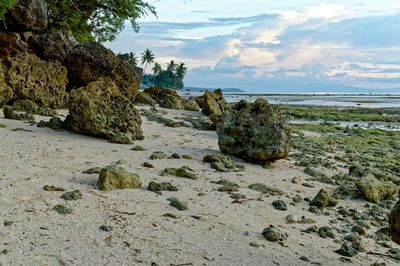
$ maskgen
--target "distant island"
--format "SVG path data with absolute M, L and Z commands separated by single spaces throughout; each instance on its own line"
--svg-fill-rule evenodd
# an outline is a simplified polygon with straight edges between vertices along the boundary
M 213 91 L 218 88 L 213 88 L 195 87 L 184 87 L 182 91 L 189 92 L 203 92 L 207 90 L 209 91 Z M 221 90 L 225 93 L 246 93 L 246 91 L 236 88 L 221 88 Z

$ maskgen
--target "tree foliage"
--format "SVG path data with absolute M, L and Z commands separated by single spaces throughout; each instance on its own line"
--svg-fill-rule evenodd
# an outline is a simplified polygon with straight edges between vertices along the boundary
M 46 0 L 48 7 L 49 22 L 48 31 L 56 31 L 63 30 L 71 32 L 79 42 L 83 42 L 96 39 L 101 42 L 110 41 L 114 40 L 116 36 L 125 26 L 125 21 L 129 20 L 132 27 L 136 33 L 140 29 L 136 19 L 152 14 L 156 15 L 155 7 L 142 0 L 53 0 Z
M 16 0 L 1 0 L 0 3 L 0 19 L 3 19 L 5 13 L 15 4 Z
M 187 72 L 187 68 L 183 62 L 178 65 L 172 60 L 167 65 L 167 67 L 164 71 L 161 67 L 157 62 L 153 68 L 153 75 L 145 75 L 143 83 L 149 86 L 155 86 L 173 89 L 178 90 L 182 89 L 184 86 L 183 80 Z

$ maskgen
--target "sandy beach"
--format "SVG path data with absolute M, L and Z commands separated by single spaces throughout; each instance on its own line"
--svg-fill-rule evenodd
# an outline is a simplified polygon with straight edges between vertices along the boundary
M 318 227 L 332 225 L 334 209 L 328 209 L 325 215 L 311 213 L 307 202 L 291 203 L 296 194 L 304 198 L 313 198 L 321 188 L 330 186 L 309 180 L 312 187 L 291 183 L 294 176 L 306 181 L 310 177 L 303 173 L 304 168 L 296 165 L 292 159 L 278 161 L 269 169 L 237 160 L 246 167 L 245 171 L 234 173 L 218 172 L 202 161 L 207 154 L 219 154 L 217 134 L 212 131 L 200 131 L 190 127 L 170 128 L 143 118 L 144 141 L 137 141 L 132 145 L 111 144 L 105 140 L 76 134 L 65 131 L 60 132 L 18 121 L 4 119 L 0 112 L 0 123 L 7 127 L 0 128 L 1 151 L 0 158 L 0 197 L 2 222 L 9 226 L 1 226 L 0 262 L 4 265 L 307 265 L 311 263 L 322 265 L 341 265 L 340 255 L 333 252 L 341 246 L 331 238 L 322 238 L 316 233 L 304 233 L 310 224 L 287 224 L 285 217 L 289 214 L 314 219 Z M 143 189 L 131 189 L 102 192 L 97 188 L 98 174 L 82 174 L 85 170 L 97 166 L 102 167 L 118 163 L 128 171 L 139 174 L 143 184 Z M 216 191 L 219 185 L 210 182 L 225 179 L 238 183 L 240 187 L 239 193 L 246 195 L 246 200 L 235 202 L 228 193 Z M 200 179 L 192 180 L 170 176 L 159 176 L 165 168 L 188 166 L 196 172 Z M 260 233 L 271 224 L 290 235 L 283 245 L 267 241 Z M 169 181 L 180 189 L 176 192 L 163 192 L 159 195 L 146 189 L 150 181 Z M 79 190 L 83 195 L 82 200 L 68 201 L 60 198 L 63 192 L 44 191 L 45 184 L 61 187 L 68 191 Z M 369 265 L 377 261 L 392 265 L 394 260 L 360 253 L 351 259 L 355 265 Z M 247 188 L 252 183 L 262 183 L 284 191 L 284 196 L 268 196 Z M 173 159 L 149 160 L 150 155 L 155 151 L 162 151 L 168 154 L 191 155 L 193 159 Z M 169 205 L 168 199 L 171 195 L 188 203 L 189 210 L 179 211 Z M 59 203 L 73 209 L 73 214 L 61 215 L 51 209 Z M 365 200 L 340 201 L 339 205 L 351 206 L 362 211 Z M 200 115 L 200 113 L 165 109 L 167 117 L 174 118 L 183 114 Z M 287 211 L 276 210 L 271 203 L 278 199 L 284 200 L 288 206 Z M 366 242 L 370 251 L 381 252 L 382 247 L 370 238 Z M 144 161 L 154 164 L 154 169 L 142 167 Z M 108 233 L 99 229 L 101 225 L 112 226 Z M 130 150 L 137 145 L 144 147 L 145 151 Z M 340 228 L 340 222 L 332 226 Z M 305 256 L 309 261 L 301 260 Z

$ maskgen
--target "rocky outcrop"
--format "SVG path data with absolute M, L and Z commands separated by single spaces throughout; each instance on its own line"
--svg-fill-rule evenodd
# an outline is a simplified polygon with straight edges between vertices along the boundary
M 263 164 L 270 161 L 273 161 L 287 157 L 290 149 L 290 130 L 286 122 L 277 108 L 271 105 L 265 100 L 261 99 L 257 99 L 254 103 L 249 103 L 243 100 L 232 107 L 224 111 L 217 126 L 218 142 L 220 148 L 222 152 L 237 156 L 247 161 Z
M 143 91 L 147 94 L 152 98 L 158 103 L 160 107 L 164 108 L 171 109 L 183 110 L 184 108 L 181 97 L 179 96 L 177 92 L 169 89 L 167 89 L 156 87 L 152 87 L 154 88 L 149 88 Z
M 393 241 L 399 244 L 400 244 L 400 200 L 395 206 L 391 212 L 389 216 L 389 228 L 391 236 Z
M 183 97 L 182 101 L 184 108 L 184 110 L 193 111 L 198 111 L 200 110 L 199 106 L 194 97 L 189 97 L 188 99 L 184 99 Z
M 4 25 L 1 25 L 0 28 L 2 30 L 6 29 L 10 31 L 20 32 L 33 31 L 37 32 L 43 30 L 47 26 L 48 22 L 47 12 L 47 8 L 46 4 L 44 0 L 18 0 L 16 5 L 5 15 Z
M 64 107 L 67 96 L 65 89 L 67 82 L 67 70 L 59 62 L 47 62 L 40 59 L 33 54 L 27 53 L 21 53 L 10 59 L 10 66 L 5 72 L 6 82 L 13 91 L 14 99 L 25 99 L 30 100 L 42 107 L 59 108 Z
M 139 91 L 135 98 L 134 103 L 135 104 L 142 105 L 146 105 L 155 106 L 157 102 L 148 94 L 143 92 Z
M 226 104 L 224 97 L 223 99 L 222 90 L 218 89 L 213 92 L 211 92 L 205 91 L 203 98 L 203 103 L 201 104 L 205 107 L 203 107 L 203 112 L 207 115 L 219 115 L 225 110 Z
M 96 81 L 89 84 L 88 86 L 74 90 L 70 93 L 69 110 L 69 114 L 65 121 L 65 127 L 70 130 L 77 132 L 77 133 L 111 139 L 117 134 L 124 134 L 132 140 L 144 138 L 141 128 L 141 119 L 138 112 L 134 107 L 130 100 L 123 96 L 114 81 L 106 78 L 101 78 Z
M 134 99 L 138 91 L 138 80 L 136 74 L 127 62 L 119 59 L 117 57 L 113 52 L 97 42 L 90 42 L 85 44 L 75 46 L 65 59 L 64 64 L 68 71 L 69 84 L 67 85 L 71 88 L 79 88 L 87 86 L 89 83 L 94 82 L 102 78 L 106 78 L 114 83 L 120 92 L 126 97 L 131 100 Z
M 18 33 L 6 32 L 1 32 L 0 30 L 0 58 L 4 61 L 8 61 L 14 56 L 18 53 L 26 51 L 29 49 L 28 44 L 22 40 L 20 35 Z
M 56 61 L 63 62 L 67 56 L 73 49 L 78 43 L 74 38 L 66 33 L 62 32 L 55 32 L 55 33 L 35 35 L 30 38 L 30 46 L 35 52 L 37 56 L 46 61 Z
M 379 180 L 372 174 L 368 174 L 360 179 L 356 184 L 357 189 L 360 191 L 366 200 L 374 203 L 378 203 L 378 202 L 396 194 L 398 190 L 397 186 L 393 183 L 389 181 L 383 181 Z
M 6 82 L 5 78 L 5 74 L 3 66 L 0 60 L 0 107 L 6 105 L 13 97 L 13 91 L 8 85 Z

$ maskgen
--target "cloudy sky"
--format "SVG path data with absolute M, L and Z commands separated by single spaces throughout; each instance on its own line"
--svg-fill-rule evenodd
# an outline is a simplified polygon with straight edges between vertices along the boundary
M 149 48 L 154 52 L 159 62 L 164 64 L 172 59 L 178 62 L 185 62 L 189 69 L 185 82 L 185 86 L 209 87 L 233 87 L 256 92 L 351 92 L 400 93 L 400 0 L 334 0 L 328 1 L 306 0 L 282 0 L 278 1 L 256 0 L 149 0 L 157 8 L 158 18 L 150 17 L 140 20 L 141 30 L 137 35 L 128 27 L 121 33 L 115 42 L 105 44 L 116 52 L 134 52 L 139 55 L 144 49 Z

